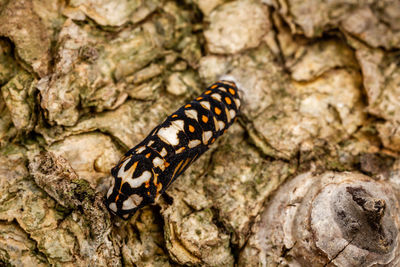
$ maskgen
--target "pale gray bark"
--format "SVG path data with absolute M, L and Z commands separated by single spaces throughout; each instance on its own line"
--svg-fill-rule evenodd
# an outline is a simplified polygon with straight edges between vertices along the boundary
M 400 259 L 400 121 L 400 2 L 395 0 L 342 1 L 296 0 L 179 1 L 135 0 L 0 0 L 0 263 L 12 266 L 159 266 L 180 265 L 205 266 L 398 266 Z M 101 201 L 111 182 L 110 170 L 125 151 L 139 142 L 168 115 L 222 76 L 234 79 L 240 87 L 244 102 L 238 122 L 205 154 L 174 183 L 156 205 L 144 208 L 127 222 L 110 215 Z

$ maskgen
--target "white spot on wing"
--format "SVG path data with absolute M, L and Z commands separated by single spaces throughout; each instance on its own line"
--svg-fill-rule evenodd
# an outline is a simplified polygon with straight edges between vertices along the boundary
M 155 157 L 152 162 L 154 163 L 152 164 L 156 167 L 161 167 L 159 168 L 164 169 L 164 160 L 160 159 L 162 158 L 156 157 Z
M 178 129 L 183 131 L 184 129 L 184 121 L 182 120 L 176 120 L 171 122 L 172 126 L 176 127 Z
M 130 197 L 135 205 L 138 206 L 142 201 L 143 199 L 144 198 L 139 195 L 135 194 L 131 195 Z
M 117 208 L 116 203 L 115 204 L 114 202 L 110 204 L 109 207 L 112 211 L 117 212 Z
M 133 203 L 132 199 L 130 198 L 126 199 L 123 203 L 122 208 L 124 210 L 128 210 L 132 209 L 136 207 Z
M 230 122 L 231 121 L 231 117 L 229 112 L 226 106 L 225 108 L 225 113 L 227 117 L 227 121 Z
M 240 100 L 236 98 L 234 98 L 235 103 L 237 108 L 239 109 L 240 105 Z
M 110 187 L 107 193 L 107 198 L 109 198 L 113 191 L 113 187 L 114 189 L 113 185 L 112 187 Z
M 218 94 L 215 93 L 211 95 L 212 98 L 219 101 L 220 103 L 221 101 L 221 96 Z
M 220 130 L 218 122 L 216 118 L 214 116 L 213 118 L 216 132 L 217 131 L 219 131 Z
M 209 143 L 208 142 L 212 136 L 212 131 L 205 131 L 207 132 L 203 132 L 202 137 L 203 143 L 205 144 Z
M 195 120 L 198 121 L 198 114 L 196 110 L 191 109 L 189 110 L 185 110 L 185 114 L 186 116 Z
M 110 188 L 109 189 L 107 193 L 107 198 L 109 198 L 113 191 L 115 184 L 115 179 L 112 179 Z
M 119 170 L 117 176 L 121 178 L 123 183 L 128 179 L 132 178 L 134 172 L 136 168 L 137 162 L 132 165 L 128 170 L 124 171 L 125 167 L 130 160 L 131 159 L 127 159 L 122 165 Z
M 166 167 L 165 167 L 164 163 L 163 165 L 155 166 L 161 169 L 161 171 L 164 171 Z
M 201 144 L 201 141 L 196 139 L 194 140 L 189 141 L 188 146 L 189 148 L 193 148 Z
M 172 124 L 171 126 L 164 128 L 159 129 L 157 134 L 160 139 L 166 143 L 171 144 L 169 145 L 175 146 L 179 144 L 179 141 L 178 134 L 180 130 L 175 127 Z
M 227 91 L 224 87 L 218 87 L 217 89 L 224 92 L 228 92 Z
M 141 186 L 144 183 L 148 181 L 151 177 L 151 173 L 149 171 L 145 171 L 138 177 L 136 177 L 132 179 L 127 179 L 126 181 L 132 188 L 136 188 Z
M 210 108 L 210 103 L 206 101 L 202 101 L 201 103 L 200 101 L 201 106 L 206 109 L 209 110 L 210 110 L 211 106 Z
M 162 148 L 161 152 L 160 153 L 161 156 L 164 157 L 167 155 L 167 152 L 165 148 Z
M 233 118 L 237 115 L 236 114 L 235 110 L 231 109 L 229 112 L 229 113 L 231 117 L 232 118 Z
M 222 121 L 218 121 L 219 126 L 220 130 L 223 130 L 225 126 L 225 123 Z
M 122 209 L 124 210 L 128 210 L 136 208 L 141 202 L 143 199 L 142 197 L 136 194 L 132 194 L 127 200 L 126 199 L 123 203 Z
M 147 148 L 144 146 L 137 148 L 136 151 L 138 153 L 144 152 L 143 151 Z

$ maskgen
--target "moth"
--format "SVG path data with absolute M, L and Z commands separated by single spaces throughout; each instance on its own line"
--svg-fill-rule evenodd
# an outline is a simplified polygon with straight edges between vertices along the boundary
M 105 204 L 110 211 L 124 219 L 128 219 L 139 209 L 146 205 L 154 203 L 158 198 L 171 184 L 181 174 L 213 144 L 217 138 L 223 134 L 233 123 L 240 109 L 241 103 L 238 88 L 233 81 L 221 80 L 211 85 L 198 97 L 180 108 L 172 114 L 163 122 L 154 128 L 144 140 L 125 154 L 110 172 L 114 178 L 106 196 Z

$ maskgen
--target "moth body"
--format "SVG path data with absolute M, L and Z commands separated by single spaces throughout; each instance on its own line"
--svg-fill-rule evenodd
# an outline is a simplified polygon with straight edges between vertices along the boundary
M 198 97 L 180 108 L 159 125 L 153 129 L 144 140 L 125 154 L 111 172 L 115 179 L 106 196 L 106 205 L 111 212 L 125 219 L 130 218 L 139 208 L 152 203 L 169 187 L 171 183 L 214 143 L 217 138 L 221 135 L 232 125 L 239 111 L 241 103 L 236 85 L 230 81 L 218 81 L 210 86 Z

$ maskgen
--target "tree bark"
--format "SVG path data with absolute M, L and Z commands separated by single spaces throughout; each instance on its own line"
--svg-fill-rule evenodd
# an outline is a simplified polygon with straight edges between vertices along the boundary
M 279 266 L 398 266 L 400 262 L 400 2 L 395 0 L 356 1 L 242 0 L 231 1 L 103 0 L 0 0 L 0 265 L 21 266 Z M 110 170 L 127 150 L 138 143 L 167 116 L 221 77 L 234 80 L 243 94 L 243 104 L 238 122 L 176 181 L 155 205 L 142 208 L 128 222 L 110 215 L 102 201 L 112 181 Z

